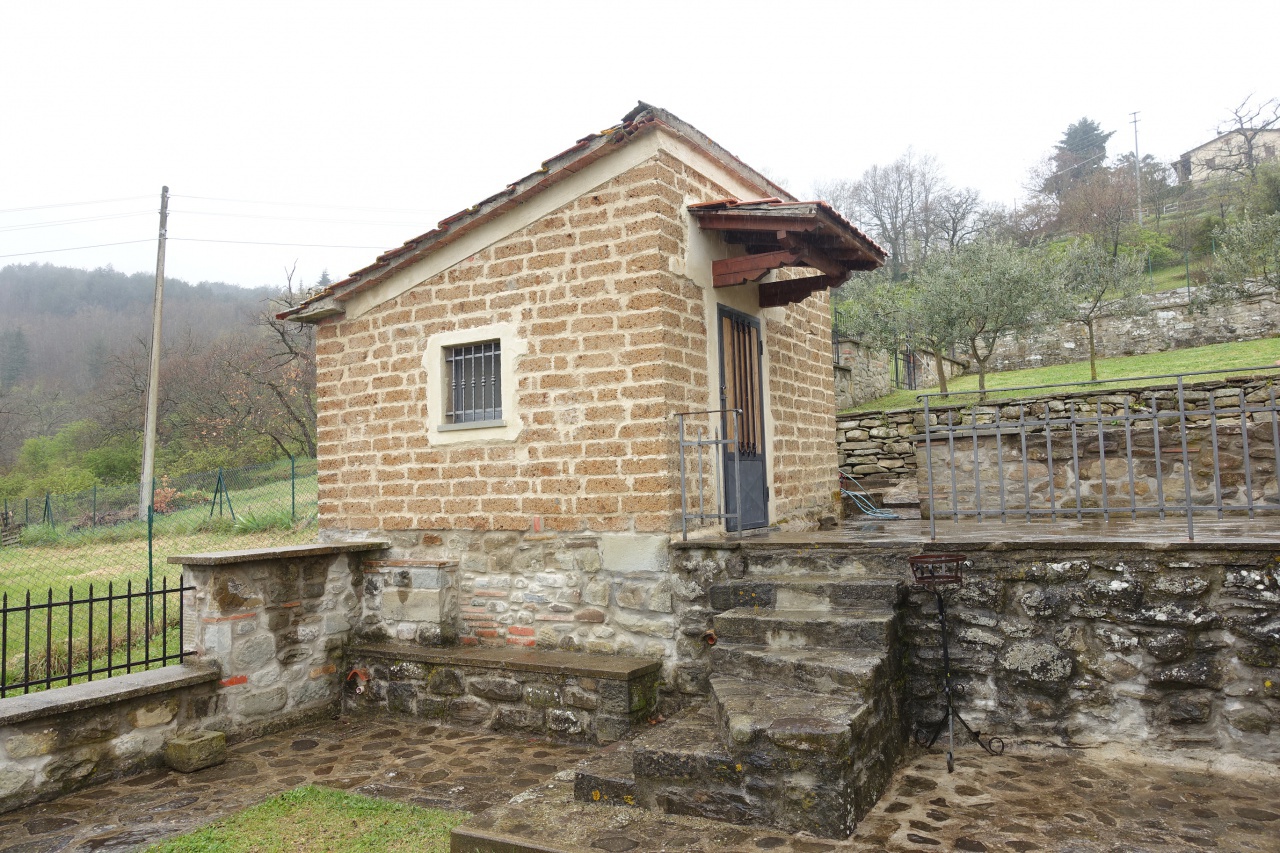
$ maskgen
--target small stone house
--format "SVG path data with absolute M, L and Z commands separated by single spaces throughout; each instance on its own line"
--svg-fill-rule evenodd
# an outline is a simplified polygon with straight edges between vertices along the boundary
M 682 457 L 686 486 L 701 470 L 703 496 L 743 510 L 735 519 L 710 519 L 712 532 L 777 524 L 813 525 L 836 512 L 837 466 L 828 289 L 883 262 L 885 252 L 823 202 L 802 202 L 675 115 L 642 103 L 614 127 L 582 138 L 529 175 L 316 294 L 283 316 L 317 325 L 320 528 L 324 540 L 385 539 L 394 545 L 385 570 L 379 628 L 389 640 L 525 646 L 674 659 L 681 593 L 669 571 L 669 545 L 682 531 Z M 678 413 L 740 409 L 741 427 L 722 414 L 691 415 L 686 430 L 727 439 L 739 430 L 739 466 L 716 480 L 714 467 L 679 442 Z

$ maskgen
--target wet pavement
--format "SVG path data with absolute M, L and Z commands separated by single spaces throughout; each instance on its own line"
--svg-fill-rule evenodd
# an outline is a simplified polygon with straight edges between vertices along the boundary
M 0 853 L 50 853 L 62 851 L 129 851 L 229 816 L 285 790 L 311 783 L 420 805 L 478 813 L 575 764 L 592 750 L 403 718 L 374 719 L 344 717 L 233 745 L 224 764 L 189 774 L 159 770 L 87 788 L 56 800 L 0 815 Z
M 943 548 L 949 545 L 994 548 L 1040 546 L 1051 547 L 1084 543 L 1101 548 L 1139 542 L 1170 550 L 1246 543 L 1253 549 L 1280 548 L 1280 510 L 1273 509 L 1250 517 L 1237 515 L 1218 520 L 1215 516 L 1195 518 L 1189 540 L 1185 516 L 1171 515 L 1163 520 L 1150 515 L 1135 519 L 1115 513 L 1108 522 L 1098 518 L 1023 519 L 1014 517 L 1002 522 L 994 511 L 991 518 L 937 519 L 932 538 L 928 519 L 877 520 L 859 516 L 845 520 L 838 528 L 827 531 L 786 531 L 771 528 L 743 535 L 748 542 L 775 545 L 817 546 L 838 544 L 883 545 L 909 548 L 914 545 Z
M 610 807 L 572 802 L 572 780 L 566 775 L 472 820 L 462 830 L 489 841 L 519 840 L 532 850 L 589 853 L 596 851 L 680 851 L 684 853 L 826 853 L 885 851 L 1067 851 L 1071 853 L 1154 853 L 1158 851 L 1275 851 L 1280 849 L 1280 775 L 1227 775 L 1155 763 L 1130 753 L 1047 750 L 1011 751 L 997 758 L 984 755 L 975 748 L 957 754 L 955 773 L 947 774 L 944 753 L 937 751 L 919 756 L 898 772 L 891 788 L 848 840 L 839 841 L 643 812 L 623 806 Z
M 1244 772 L 1216 772 L 1190 765 L 1175 767 L 1132 752 L 1072 751 L 1012 747 L 1004 756 L 990 757 L 971 747 L 957 753 L 956 773 L 947 775 L 942 751 L 919 755 L 899 771 L 890 790 L 849 840 L 839 842 L 614 807 L 573 803 L 571 767 L 593 750 L 402 718 L 343 718 L 233 745 L 225 764 L 191 774 L 155 771 L 85 789 L 54 801 L 0 815 L 0 853 L 52 853 L 56 851 L 128 851 L 228 816 L 281 791 L 311 783 L 422 805 L 466 810 L 479 815 L 467 825 L 479 837 L 518 838 L 545 851 L 778 851 L 798 853 L 885 850 L 1035 851 L 1280 850 L 1280 772 L 1252 765 Z

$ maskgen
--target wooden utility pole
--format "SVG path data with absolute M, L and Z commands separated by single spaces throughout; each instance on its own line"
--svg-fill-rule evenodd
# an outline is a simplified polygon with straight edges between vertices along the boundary
M 162 309 L 169 189 L 165 185 L 162 189 L 158 242 L 149 377 L 147 385 L 147 405 L 144 429 L 144 444 L 141 476 L 139 510 L 141 520 L 147 520 L 152 498 L 152 484 L 154 476 L 154 456 L 157 427 L 158 397 Z

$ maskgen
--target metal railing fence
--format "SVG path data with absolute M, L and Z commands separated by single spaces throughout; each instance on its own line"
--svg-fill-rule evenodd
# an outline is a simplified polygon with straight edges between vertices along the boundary
M 133 581 L 126 581 L 123 593 L 112 581 L 107 583 L 105 596 L 92 585 L 79 597 L 71 586 L 63 599 L 51 588 L 41 597 L 28 590 L 15 602 L 7 592 L 0 594 L 0 698 L 95 679 L 134 672 L 181 662 L 187 654 L 183 626 L 183 593 L 195 587 L 170 586 L 166 577 L 158 587 L 135 591 Z
M 316 460 L 307 458 L 283 459 L 272 463 L 158 478 L 153 489 L 154 512 L 139 519 L 137 486 L 99 487 L 74 494 L 0 500 L 0 595 L 12 609 L 30 593 L 34 605 L 51 613 L 48 590 L 54 590 L 53 607 L 70 600 L 66 617 L 72 625 L 87 626 L 93 606 L 84 600 L 90 585 L 99 592 L 108 584 L 146 594 L 181 586 L 181 567 L 167 563 L 168 557 L 185 553 L 233 550 L 314 542 L 318 502 Z M 0 627 L 0 667 L 11 675 L 27 666 L 25 636 L 16 617 Z M 37 642 L 38 657 L 46 652 Z M 121 626 L 129 619 L 121 613 Z
M 1020 519 L 1050 518 L 1183 517 L 1188 539 L 1195 540 L 1195 516 L 1247 515 L 1280 511 L 1280 483 L 1277 479 L 1277 459 L 1280 455 L 1280 419 L 1275 376 L 1253 375 L 1225 383 L 1188 387 L 1187 378 L 1240 373 L 1265 374 L 1275 367 L 1212 371 L 1146 379 L 1175 378 L 1171 387 L 1107 391 L 1080 399 L 977 403 L 964 407 L 937 408 L 933 395 L 922 395 L 924 464 L 931 539 L 936 537 L 937 518 Z

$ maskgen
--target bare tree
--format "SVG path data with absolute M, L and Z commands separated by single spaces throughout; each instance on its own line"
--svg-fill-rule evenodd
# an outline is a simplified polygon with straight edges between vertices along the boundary
M 1258 149 L 1261 138 L 1269 136 L 1268 132 L 1280 124 L 1280 99 L 1273 98 L 1261 103 L 1252 103 L 1254 95 L 1250 94 L 1238 105 L 1230 110 L 1230 115 L 1214 128 L 1224 144 L 1217 154 L 1203 164 L 1211 171 L 1227 172 L 1247 178 L 1255 184 L 1260 157 Z
M 1132 219 L 1136 199 L 1132 174 L 1116 169 L 1098 169 L 1084 180 L 1072 186 L 1064 193 L 1061 203 L 1061 217 L 1064 225 L 1076 235 L 1090 237 L 1100 246 L 1105 246 L 1113 257 L 1118 255 L 1123 228 Z
M 842 214 L 857 223 L 888 250 L 890 255 L 888 266 L 893 281 L 905 279 L 913 265 L 925 261 L 941 240 L 937 218 L 937 207 L 940 197 L 948 191 L 936 160 L 929 155 L 921 156 L 909 150 L 888 166 L 873 165 L 854 181 L 842 180 L 819 184 L 816 188 L 818 194 L 832 202 Z

